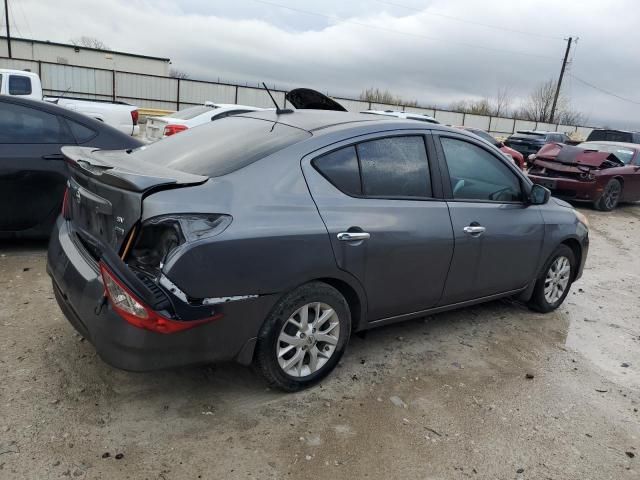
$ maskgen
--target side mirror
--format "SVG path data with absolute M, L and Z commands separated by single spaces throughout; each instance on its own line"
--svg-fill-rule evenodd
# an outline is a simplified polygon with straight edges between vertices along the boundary
M 547 204 L 551 196 L 551 192 L 546 188 L 538 184 L 534 184 L 531 189 L 529 195 L 529 204 L 534 205 L 542 205 Z

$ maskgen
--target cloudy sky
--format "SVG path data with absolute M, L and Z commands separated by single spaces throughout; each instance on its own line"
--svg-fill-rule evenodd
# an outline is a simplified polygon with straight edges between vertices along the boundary
M 640 3 L 636 0 L 532 0 L 508 1 L 488 0 L 273 0 L 10 0 L 16 34 L 38 39 L 64 42 L 82 35 L 97 37 L 114 49 L 171 58 L 174 66 L 197 78 L 249 82 L 265 81 L 280 87 L 307 86 L 339 96 L 355 97 L 366 87 L 386 88 L 405 98 L 418 100 L 421 104 L 447 106 L 453 101 L 494 96 L 500 88 L 508 87 L 516 104 L 538 84 L 558 75 L 568 35 L 579 38 L 563 88 L 573 107 L 587 115 L 589 124 L 640 128 L 640 59 L 637 54 L 640 43 Z M 588 86 L 585 82 L 625 99 L 621 99 Z

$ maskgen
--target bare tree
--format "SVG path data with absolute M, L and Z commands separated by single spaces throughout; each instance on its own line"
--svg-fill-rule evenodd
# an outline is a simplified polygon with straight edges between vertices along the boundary
M 486 97 L 478 100 L 463 100 L 451 103 L 449 107 L 452 110 L 465 113 L 490 116 L 508 116 L 512 111 L 510 89 L 506 87 L 499 88 L 495 97 L 491 98 Z
M 387 104 L 392 105 L 417 106 L 417 100 L 405 100 L 401 97 L 395 95 L 388 90 L 381 90 L 377 88 L 369 88 L 360 93 L 360 100 L 375 103 Z
M 74 39 L 70 39 L 71 44 L 77 46 L 90 48 L 102 50 L 111 50 L 111 48 L 101 40 L 97 38 L 88 36 L 83 36 Z
M 551 112 L 557 84 L 552 78 L 536 86 L 525 102 L 517 112 L 517 116 L 526 120 L 551 123 Z M 572 125 L 578 125 L 583 124 L 587 121 L 587 117 L 582 113 L 573 109 L 568 98 L 561 91 L 557 102 L 555 115 L 553 120 L 556 123 Z
M 178 69 L 173 68 L 169 70 L 169 76 L 173 78 L 182 79 L 188 79 L 190 75 L 185 72 Z

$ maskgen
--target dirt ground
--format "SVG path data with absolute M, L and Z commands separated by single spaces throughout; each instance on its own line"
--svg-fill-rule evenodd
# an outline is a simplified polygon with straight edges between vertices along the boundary
M 591 251 L 583 279 L 576 283 L 564 306 L 551 315 L 534 314 L 515 302 L 502 301 L 371 331 L 364 339 L 355 336 L 338 370 L 320 386 L 294 395 L 271 390 L 250 370 L 232 364 L 142 375 L 112 369 L 96 357 L 93 347 L 77 335 L 57 308 L 45 270 L 45 245 L 37 244 L 0 246 L 0 479 L 281 479 L 465 479 L 640 479 L 640 206 L 626 206 L 610 214 L 584 210 L 591 222 Z

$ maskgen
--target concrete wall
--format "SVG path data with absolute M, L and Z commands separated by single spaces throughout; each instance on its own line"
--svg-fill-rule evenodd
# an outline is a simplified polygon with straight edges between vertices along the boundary
M 174 110 L 209 101 L 220 103 L 236 103 L 268 108 L 274 106 L 266 92 L 260 88 L 228 84 L 190 80 L 179 80 L 174 78 L 125 72 L 101 69 L 24 60 L 0 58 L 0 68 L 27 69 L 36 72 L 40 71 L 45 95 L 59 95 L 68 90 L 70 96 L 124 101 L 141 107 Z M 573 133 L 578 137 L 585 139 L 592 129 L 587 127 L 541 123 L 502 117 L 493 117 L 426 108 L 380 104 L 373 104 L 359 100 L 333 97 L 349 111 L 358 112 L 370 109 L 379 110 L 396 110 L 426 114 L 434 117 L 443 124 L 457 126 L 466 126 L 485 130 L 498 137 L 503 138 L 520 130 L 543 130 Z M 273 95 L 280 106 L 284 105 L 285 92 L 272 90 Z
M 104 51 L 66 45 L 21 39 L 11 39 L 12 57 L 17 58 L 62 64 L 116 70 L 165 76 L 169 74 L 169 60 L 130 54 L 120 52 Z M 8 57 L 7 41 L 5 37 L 0 37 L 0 57 Z

